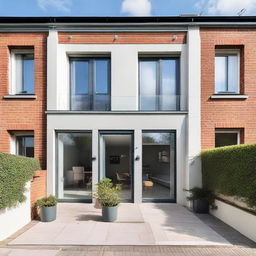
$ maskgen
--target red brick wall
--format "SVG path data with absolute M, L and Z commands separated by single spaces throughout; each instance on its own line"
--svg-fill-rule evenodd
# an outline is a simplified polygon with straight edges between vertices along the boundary
M 47 33 L 0 33 L 0 142 L 0 152 L 10 152 L 10 135 L 8 131 L 16 131 L 29 130 L 34 132 L 35 144 L 35 157 L 39 157 L 42 168 L 45 168 L 46 156 L 46 119 L 45 115 L 46 103 L 46 48 Z M 9 78 L 10 72 L 9 68 L 10 60 L 10 48 L 21 48 L 24 47 L 34 47 L 34 52 L 35 64 L 34 68 L 35 72 L 35 93 L 38 99 L 3 99 L 4 95 L 9 94 Z
M 251 143 L 256 142 L 256 59 L 256 50 L 255 46 L 256 38 L 256 29 L 229 29 L 201 28 L 201 64 L 202 68 L 201 77 L 201 107 L 202 149 L 211 148 L 215 146 L 215 128 L 244 128 L 242 135 L 242 140 L 246 143 Z M 249 98 L 245 100 L 211 100 L 210 97 L 214 92 L 214 66 L 215 48 L 231 48 L 229 49 L 239 48 L 241 51 L 240 78 L 241 92 L 249 95 Z
M 173 44 L 182 44 L 186 43 L 186 32 L 180 32 L 172 33 L 168 32 L 150 33 L 127 33 L 121 32 L 123 33 L 59 33 L 59 43 L 64 44 L 70 44 L 68 43 L 77 44 Z M 172 39 L 173 35 L 177 35 L 177 39 L 175 40 Z M 114 35 L 118 35 L 118 39 L 114 40 Z
M 46 196 L 47 192 L 46 191 L 46 170 L 40 170 L 36 171 L 35 171 L 33 179 L 31 183 L 31 211 L 32 219 L 36 218 L 38 215 L 37 207 L 35 206 L 35 202 L 39 199 Z

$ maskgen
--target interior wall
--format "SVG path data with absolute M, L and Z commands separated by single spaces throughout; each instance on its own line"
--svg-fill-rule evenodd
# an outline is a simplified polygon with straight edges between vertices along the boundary
M 131 172 L 130 150 L 130 147 L 128 146 L 107 146 L 106 149 L 106 176 L 111 179 L 116 180 L 116 172 Z M 110 156 L 120 156 L 120 164 L 110 164 Z M 121 157 L 121 155 L 125 155 L 127 157 Z

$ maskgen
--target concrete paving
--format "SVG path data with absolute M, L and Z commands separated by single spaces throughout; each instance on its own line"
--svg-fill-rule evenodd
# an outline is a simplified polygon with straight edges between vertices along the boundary
M 78 247 L 63 247 L 52 249 L 47 249 L 42 247 L 24 248 L 0 248 L 0 256 L 67 256 L 154 256 L 164 256 L 168 255 L 177 256 L 256 256 L 256 250 L 249 248 L 227 247 L 229 248 L 221 247 L 216 248 L 210 247 L 186 247 L 164 246 L 82 246 Z
M 114 223 L 106 223 L 101 221 L 101 210 L 94 208 L 92 204 L 79 204 L 59 203 L 58 208 L 57 221 L 46 223 L 39 222 L 13 240 L 9 242 L 9 245 L 76 245 L 152 245 L 166 245 L 221 246 L 232 246 L 229 242 L 203 222 L 191 212 L 182 206 L 174 204 L 155 204 L 151 203 L 145 204 L 121 204 L 119 208 L 118 220 Z

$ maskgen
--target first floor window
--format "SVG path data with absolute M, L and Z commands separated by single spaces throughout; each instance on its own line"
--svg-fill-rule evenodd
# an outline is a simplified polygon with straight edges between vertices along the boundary
M 34 157 L 34 136 L 30 135 L 17 135 L 16 138 L 16 154 L 28 157 Z
M 110 58 L 71 58 L 71 110 L 81 110 L 88 111 L 92 110 L 101 111 L 106 111 L 110 110 Z
M 220 129 L 216 129 L 215 134 L 215 147 L 220 147 L 225 146 L 236 145 L 240 144 L 240 130 Z
M 12 93 L 15 94 L 34 94 L 34 56 L 33 52 L 23 52 L 15 51 L 11 53 L 12 59 L 12 63 L 11 67 L 12 75 Z
M 139 63 L 139 72 L 140 94 L 140 110 L 151 111 L 164 111 L 179 110 L 179 88 L 180 78 L 179 58 L 175 57 L 171 58 L 140 58 Z
M 238 53 L 233 53 L 217 52 L 215 58 L 215 93 L 220 94 L 238 94 L 239 92 L 239 57 Z

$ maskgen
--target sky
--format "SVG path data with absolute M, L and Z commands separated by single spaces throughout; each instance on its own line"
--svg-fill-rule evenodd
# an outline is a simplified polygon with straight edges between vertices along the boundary
M 256 15 L 256 0 L 0 0 L 0 16 L 177 16 L 181 14 L 219 15 Z

